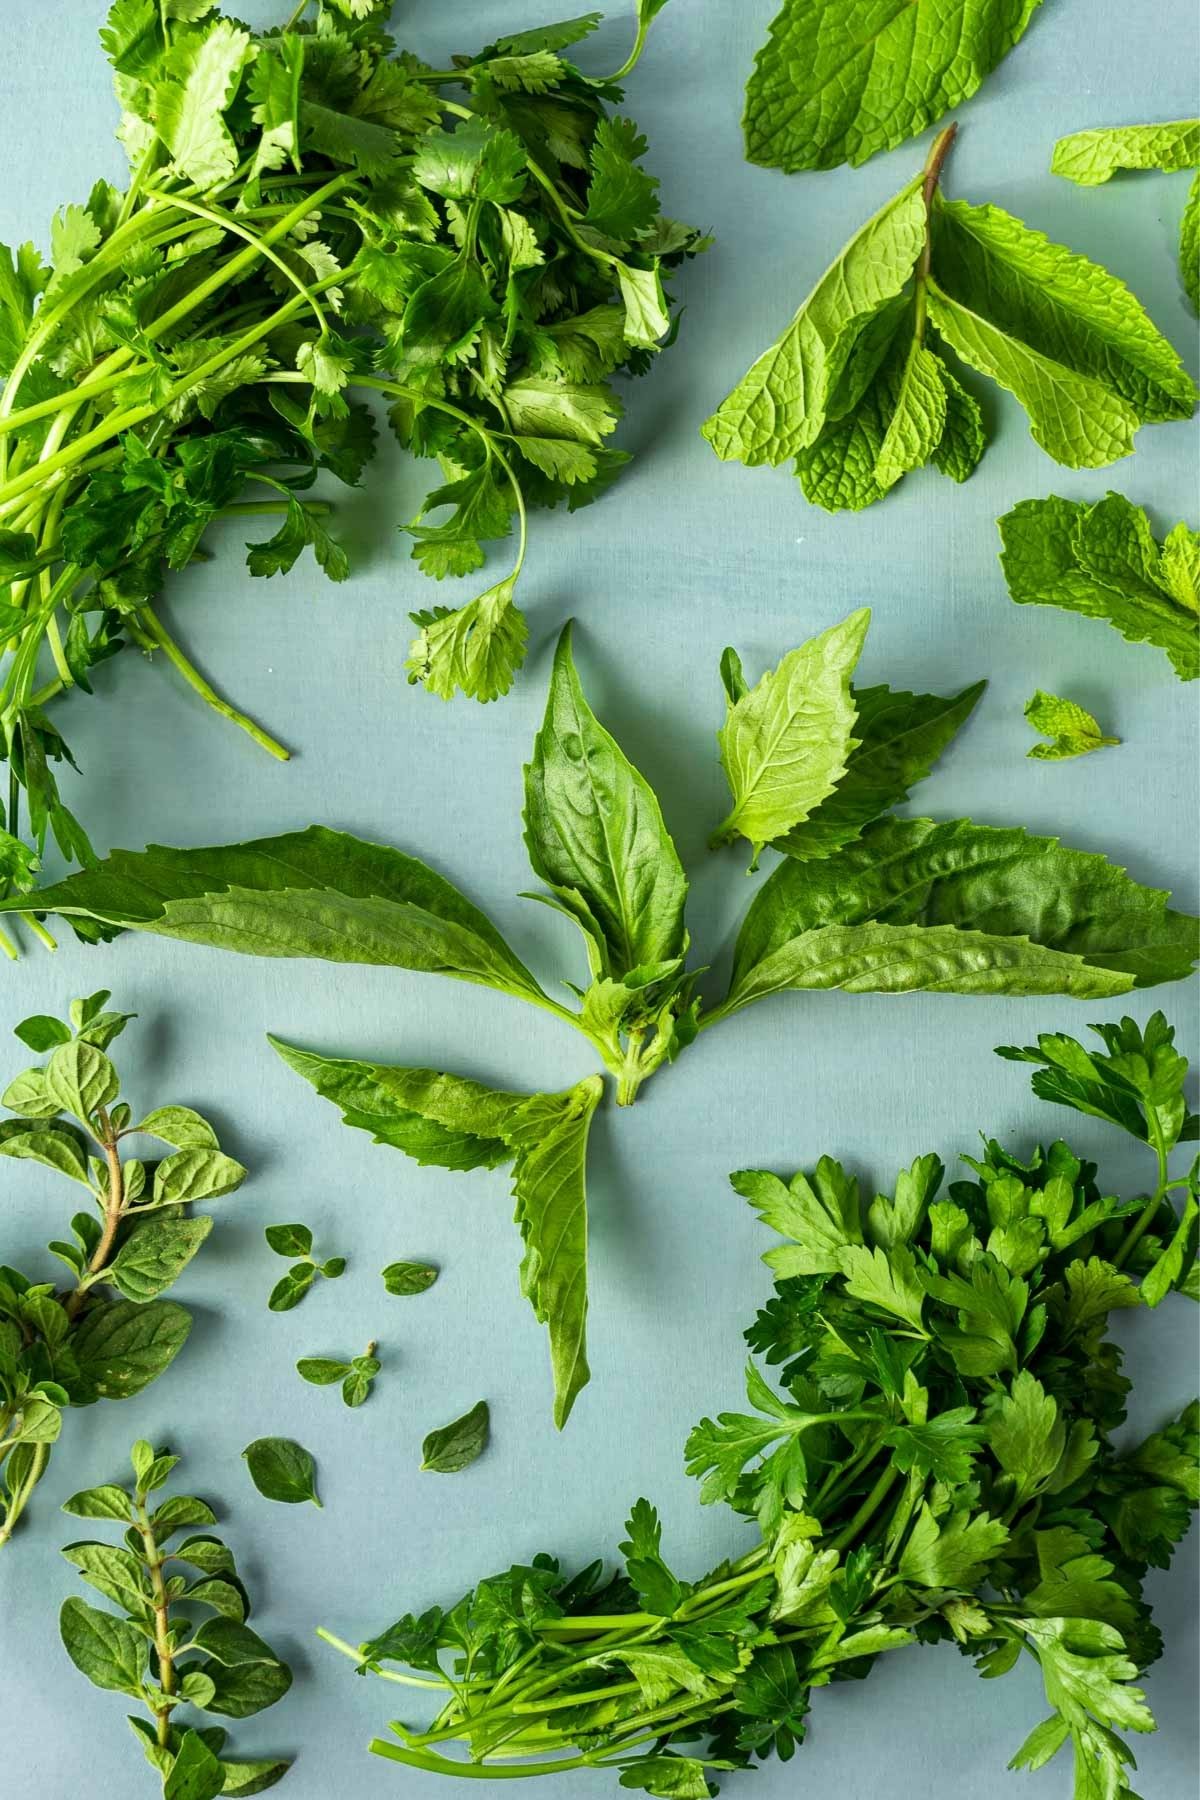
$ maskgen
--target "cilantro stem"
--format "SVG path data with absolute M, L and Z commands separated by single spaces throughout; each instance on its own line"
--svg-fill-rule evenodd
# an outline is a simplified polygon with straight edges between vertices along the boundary
M 254 741 L 280 762 L 289 760 L 290 752 L 247 715 L 239 711 L 219 695 L 188 659 L 148 605 L 137 610 L 138 621 L 146 632 L 163 651 L 175 668 L 212 709 L 247 733 Z
M 175 196 L 166 195 L 155 189 L 146 189 L 148 199 L 162 201 L 207 221 L 256 248 L 266 259 L 272 263 L 309 303 L 323 333 L 329 329 L 327 316 L 313 292 L 262 236 L 251 231 L 227 213 Z
M 421 1678 L 379 1668 L 371 1671 L 375 1675 L 398 1684 L 443 1692 L 447 1690 L 445 1681 Z M 324 1628 L 319 1626 L 315 1632 L 319 1638 L 357 1664 L 362 1662 L 360 1651 Z

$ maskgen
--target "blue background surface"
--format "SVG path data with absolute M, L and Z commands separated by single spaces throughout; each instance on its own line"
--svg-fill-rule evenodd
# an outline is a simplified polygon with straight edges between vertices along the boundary
M 244 1754 L 295 1753 L 289 1800 L 450 1793 L 363 1753 L 404 1692 L 360 1681 L 311 1635 L 318 1621 L 353 1640 L 544 1547 L 573 1564 L 614 1548 L 630 1501 L 645 1493 L 664 1511 L 670 1559 L 693 1574 L 751 1541 L 728 1511 L 700 1508 L 680 1455 L 691 1422 L 740 1399 L 741 1332 L 766 1290 L 765 1237 L 725 1177 L 746 1163 L 789 1171 L 829 1150 L 878 1182 L 931 1146 L 951 1161 L 983 1127 L 1017 1145 L 1063 1130 L 1126 1190 L 1141 1185 L 1146 1160 L 1100 1125 L 1045 1110 L 992 1046 L 1122 1013 L 1122 1004 L 830 996 L 784 997 L 743 1014 L 657 1079 L 630 1113 L 600 1112 L 591 1152 L 591 1381 L 561 1439 L 551 1427 L 545 1344 L 517 1290 L 518 1247 L 504 1174 L 427 1172 L 349 1130 L 269 1053 L 265 1030 L 330 1051 L 451 1068 L 506 1087 L 559 1087 L 589 1071 L 589 1049 L 554 1021 L 488 991 L 396 972 L 257 962 L 138 937 L 87 950 L 66 937 L 55 959 L 35 948 L 0 976 L 0 1024 L 106 984 L 140 1019 L 118 1046 L 133 1105 L 186 1101 L 210 1114 L 253 1173 L 177 1290 L 197 1318 L 191 1341 L 171 1372 L 137 1401 L 74 1414 L 17 1542 L 0 1561 L 3 1762 L 35 1800 L 152 1791 L 114 1697 L 86 1686 L 60 1649 L 55 1615 L 77 1581 L 57 1552 L 78 1531 L 56 1508 L 78 1486 L 123 1477 L 128 1443 L 141 1434 L 181 1451 L 183 1484 L 214 1499 L 258 1606 L 256 1624 L 295 1664 L 291 1696 L 231 1734 Z M 99 846 L 222 842 L 323 821 L 415 850 L 468 889 L 546 982 L 580 973 L 570 927 L 514 897 L 530 880 L 520 836 L 521 767 L 540 716 L 553 639 L 568 612 L 592 704 L 658 788 L 694 883 L 690 922 L 699 953 L 722 971 L 749 887 L 740 856 L 706 857 L 705 835 L 725 808 L 715 751 L 721 647 L 736 642 L 752 672 L 862 603 L 875 608 L 862 679 L 947 693 L 984 674 L 991 684 L 976 717 L 917 798 L 916 810 L 1058 833 L 1196 904 L 1196 703 L 1160 655 L 1087 620 L 1010 605 L 996 559 L 995 517 L 1029 495 L 1100 496 L 1111 483 L 1150 508 L 1160 531 L 1197 508 L 1195 426 L 1148 427 L 1125 467 L 1073 475 L 1039 453 L 1015 404 L 986 392 L 994 443 L 966 488 L 922 472 L 865 515 L 832 517 L 804 505 L 789 474 L 720 465 L 697 434 L 701 423 L 860 222 L 900 186 L 925 152 L 913 143 L 858 169 L 786 178 L 742 162 L 740 90 L 775 0 L 673 0 L 629 89 L 629 109 L 648 132 L 667 211 L 713 229 L 718 244 L 679 284 L 688 307 L 679 344 L 634 391 L 621 440 L 638 459 L 604 504 L 574 517 L 536 516 L 524 588 L 532 652 L 516 691 L 499 706 L 444 705 L 403 684 L 408 610 L 432 599 L 394 525 L 411 516 L 429 472 L 385 451 L 364 492 L 338 503 L 356 574 L 336 589 L 311 572 L 251 583 L 232 528 L 212 564 L 173 581 L 169 620 L 211 677 L 299 752 L 278 768 L 159 668 L 126 654 L 59 715 L 84 772 L 72 788 Z M 1147 175 L 1084 191 L 1047 174 L 1053 138 L 1076 128 L 1193 113 L 1200 26 L 1192 0 L 1156 0 L 1152 32 L 1119 0 L 1054 0 L 961 118 L 948 190 L 1000 204 L 1127 278 L 1194 366 L 1196 332 L 1179 289 L 1174 248 L 1188 177 Z M 885 1659 L 868 1682 L 821 1693 L 798 1760 L 730 1780 L 727 1793 L 988 1800 L 1003 1794 L 1066 1795 L 1067 1768 L 1007 1777 L 1003 1765 L 1045 1709 L 1032 1665 L 991 1684 L 946 1648 Z M 53 208 L 124 172 L 92 0 L 45 0 L 5 10 L 0 237 L 44 239 Z M 1147 1681 L 1160 1735 L 1137 1745 L 1145 1800 L 1192 1796 L 1196 1755 L 1196 1532 L 1170 1575 L 1149 1582 L 1169 1652 Z M 1187 1401 L 1196 1385 L 1196 1313 L 1174 1298 L 1158 1315 L 1121 1319 L 1142 1431 Z M 551 0 L 414 1 L 397 9 L 397 35 L 434 61 L 557 13 Z M 1022 704 L 1039 684 L 1089 705 L 1123 747 L 1062 766 L 1028 761 Z M 4 1259 L 33 1270 L 72 1202 L 47 1171 L 0 1167 Z M 280 1265 L 262 1242 L 263 1224 L 300 1216 L 350 1269 L 287 1316 L 265 1310 Z M 252 1491 L 238 1452 L 263 1433 L 295 1434 L 318 1454 L 325 1509 L 273 1507 Z M 417 1473 L 421 1436 L 485 1395 L 493 1406 L 493 1448 L 467 1475 L 444 1481 Z M 376 1336 L 385 1366 L 372 1401 L 358 1413 L 294 1375 L 298 1354 L 355 1352 Z M 376 1273 L 388 1260 L 421 1256 L 444 1269 L 427 1297 L 389 1299 Z M 1161 1003 L 1195 1046 L 1195 986 L 1133 996 L 1139 1020 Z M 582 53 L 597 72 L 624 59 L 629 20 L 615 17 Z M 615 1792 L 610 1774 L 544 1780 L 538 1800 Z M 283 15 L 269 0 L 241 0 L 254 24 Z

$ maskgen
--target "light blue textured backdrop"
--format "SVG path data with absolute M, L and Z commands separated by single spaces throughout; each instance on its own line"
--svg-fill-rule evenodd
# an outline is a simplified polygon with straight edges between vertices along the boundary
M 559 1086 L 587 1072 L 589 1053 L 551 1020 L 485 991 L 398 973 L 250 961 L 136 937 L 88 950 L 66 939 L 53 960 L 35 948 L 0 976 L 0 1025 L 103 984 L 142 1016 L 119 1047 L 134 1105 L 184 1100 L 211 1112 L 252 1173 L 178 1291 L 197 1316 L 191 1343 L 169 1375 L 137 1401 L 75 1414 L 19 1539 L 0 1561 L 1 1790 L 39 1800 L 152 1791 L 116 1699 L 86 1686 L 60 1650 L 55 1615 L 76 1581 L 57 1549 L 78 1532 L 56 1508 L 79 1485 L 121 1477 L 135 1435 L 172 1443 L 189 1486 L 216 1500 L 269 1636 L 295 1663 L 289 1699 L 233 1733 L 244 1753 L 293 1752 L 289 1800 L 447 1795 L 449 1788 L 366 1756 L 403 1692 L 360 1681 L 311 1635 L 318 1621 L 353 1639 L 545 1547 L 574 1563 L 614 1548 L 629 1501 L 645 1493 L 664 1511 L 671 1559 L 692 1574 L 750 1541 L 732 1514 L 702 1509 L 682 1469 L 682 1438 L 699 1414 L 740 1401 L 741 1331 L 767 1288 L 763 1237 L 725 1177 L 747 1163 L 789 1171 L 829 1150 L 880 1181 L 928 1147 L 952 1160 L 983 1127 L 1018 1145 L 1061 1128 L 1129 1188 L 1145 1165 L 1101 1126 L 1041 1109 L 992 1046 L 1123 1010 L 1058 1001 L 787 997 L 743 1015 L 654 1082 L 633 1112 L 598 1117 L 592 1156 L 592 1382 L 561 1439 L 551 1429 L 545 1344 L 517 1290 L 518 1250 L 504 1174 L 426 1172 L 350 1131 L 270 1055 L 265 1030 L 341 1053 L 450 1067 L 505 1086 Z M 251 583 L 233 530 L 212 564 L 174 580 L 170 621 L 214 679 L 299 752 L 281 769 L 210 715 L 165 670 L 125 655 L 62 718 L 84 772 L 74 788 L 99 846 L 218 842 L 326 821 L 424 854 L 487 908 L 545 979 L 579 972 L 569 929 L 514 896 L 530 882 L 520 836 L 521 767 L 541 710 L 554 633 L 568 612 L 592 703 L 657 787 L 695 883 L 691 925 L 703 956 L 723 963 L 749 886 L 739 857 L 705 858 L 704 836 L 723 808 L 713 735 L 721 712 L 717 658 L 734 641 L 753 671 L 859 604 L 875 608 L 864 678 L 948 692 L 983 674 L 991 684 L 976 718 L 917 799 L 920 810 L 1059 833 L 1196 903 L 1196 704 L 1159 655 L 1090 622 L 1008 603 L 993 520 L 1021 497 L 1097 497 L 1116 484 L 1167 526 L 1197 508 L 1194 426 L 1147 428 L 1134 458 L 1112 472 L 1061 472 L 1036 449 L 1015 406 L 988 394 L 994 445 L 965 489 L 921 473 L 867 515 L 830 517 L 804 505 L 789 474 L 721 466 L 696 434 L 703 420 L 857 225 L 901 185 L 925 151 L 911 144 L 858 170 L 782 178 L 741 160 L 740 89 L 775 0 L 673 0 L 630 87 L 670 212 L 713 228 L 718 244 L 680 283 L 688 307 L 679 344 L 635 390 L 622 440 L 638 459 L 608 500 L 577 517 L 536 517 L 523 599 L 531 617 L 532 655 L 516 691 L 500 706 L 442 705 L 403 684 L 408 609 L 432 599 L 393 526 L 410 516 L 427 474 L 388 455 L 340 512 L 356 575 L 337 589 L 310 573 Z M 1054 0 L 961 118 L 949 191 L 1002 205 L 1126 277 L 1194 364 L 1196 333 L 1179 290 L 1174 246 L 1188 178 L 1148 175 L 1082 191 L 1047 174 L 1053 137 L 1081 127 L 1193 113 L 1200 26 L 1192 0 L 1156 0 L 1152 32 L 1119 0 Z M 886 1659 L 869 1680 L 818 1696 L 809 1740 L 792 1764 L 729 1780 L 728 1794 L 992 1800 L 1005 1793 L 1065 1796 L 1067 1770 L 1006 1777 L 1003 1765 L 1044 1709 L 1031 1668 L 988 1685 L 945 1649 Z M 5 6 L 0 236 L 44 240 L 51 210 L 123 170 L 93 0 Z M 1147 1685 L 1162 1730 L 1138 1749 L 1145 1800 L 1184 1800 L 1196 1790 L 1196 1533 L 1170 1577 L 1150 1581 L 1168 1651 Z M 1196 1382 L 1196 1313 L 1174 1299 L 1157 1315 L 1122 1322 L 1142 1429 L 1185 1402 Z M 413 0 L 397 9 L 397 33 L 434 61 L 555 14 L 552 0 Z M 1061 766 L 1029 762 L 1022 704 L 1037 685 L 1076 696 L 1125 741 L 1120 749 Z M 265 1310 L 280 1265 L 262 1243 L 263 1224 L 300 1216 L 350 1271 L 286 1317 Z M 273 1507 L 252 1492 L 238 1452 L 262 1433 L 293 1433 L 317 1452 L 325 1511 Z M 7 1164 L 0 1174 L 2 1259 L 32 1268 L 70 1201 L 48 1174 Z M 452 1481 L 417 1474 L 421 1435 L 486 1394 L 495 1435 L 487 1460 Z M 298 1354 L 356 1352 L 375 1336 L 385 1365 L 374 1398 L 356 1413 L 293 1374 Z M 406 1256 L 431 1256 L 445 1271 L 428 1297 L 388 1299 L 376 1271 Z M 1195 1046 L 1195 987 L 1135 996 L 1139 1020 L 1161 1003 Z M 630 21 L 617 17 L 585 49 L 594 70 L 622 61 Z M 612 1776 L 547 1780 L 539 1800 L 599 1800 Z M 242 0 L 255 24 L 282 15 L 269 0 Z

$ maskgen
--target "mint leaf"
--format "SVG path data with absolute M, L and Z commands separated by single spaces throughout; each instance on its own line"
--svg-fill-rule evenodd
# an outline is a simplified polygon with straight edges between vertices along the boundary
M 1102 735 L 1100 726 L 1092 715 L 1074 701 L 1045 693 L 1040 688 L 1025 706 L 1025 717 L 1032 728 L 1053 741 L 1036 745 L 1026 753 L 1031 758 L 1046 760 L 1061 760 L 1089 753 L 1101 747 L 1119 745 L 1119 738 Z
M 1146 513 L 1118 494 L 1111 493 L 1095 505 L 1053 497 L 1021 502 L 998 521 L 1003 545 L 1001 560 L 1011 597 L 1019 604 L 1051 605 L 1109 621 L 1131 642 L 1149 642 L 1166 651 L 1177 674 L 1184 680 L 1200 678 L 1200 535 L 1180 523 L 1161 546 L 1154 539 Z
M 913 136 L 971 96 L 1025 32 L 1040 0 L 952 0 L 937 6 L 889 0 L 784 0 L 747 85 L 744 124 L 747 157 L 753 163 L 790 171 L 832 168 L 845 161 L 855 166 Z
M 1153 169 L 1170 171 L 1196 168 L 1200 163 L 1200 119 L 1183 119 L 1160 124 L 1087 129 L 1057 140 L 1051 160 L 1051 172 L 1085 186 L 1102 185 L 1119 171 Z

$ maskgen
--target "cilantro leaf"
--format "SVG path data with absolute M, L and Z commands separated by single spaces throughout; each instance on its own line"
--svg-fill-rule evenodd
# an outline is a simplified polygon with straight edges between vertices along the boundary
M 913 136 L 971 96 L 1026 31 L 1040 0 L 949 0 L 949 4 L 904 4 L 897 0 L 784 0 L 747 85 L 744 124 L 747 157 L 751 162 L 788 171 L 830 168 L 847 161 L 855 166 Z
M 685 1590 L 663 1561 L 661 1554 L 661 1527 L 656 1510 L 643 1498 L 635 1503 L 626 1525 L 627 1539 L 618 1547 L 626 1560 L 627 1572 L 642 1604 L 648 1610 L 668 1618 L 674 1613 L 683 1598 Z
M 1181 680 L 1200 678 L 1200 536 L 1181 522 L 1161 545 L 1155 540 L 1146 514 L 1121 495 L 1112 492 L 1094 505 L 1055 497 L 1020 502 L 998 522 L 1003 546 L 1001 560 L 1011 598 L 1019 604 L 1051 605 L 1108 621 L 1131 642 L 1149 642 L 1164 650 Z
M 1035 745 L 1027 753 L 1030 758 L 1046 760 L 1062 760 L 1091 752 L 1102 747 L 1119 745 L 1119 738 L 1103 735 L 1095 718 L 1076 702 L 1046 693 L 1039 689 L 1025 706 L 1025 717 L 1032 728 L 1053 741 Z
M 420 681 L 429 692 L 449 701 L 457 690 L 484 703 L 507 693 L 524 658 L 528 630 L 523 615 L 513 602 L 515 577 L 510 576 L 454 612 L 443 607 L 411 615 L 420 629 L 411 646 L 406 665 L 410 682 Z
M 247 565 L 252 575 L 268 577 L 291 570 L 306 546 L 311 546 L 318 564 L 331 580 L 342 581 L 349 576 L 349 561 L 344 550 L 331 538 L 318 512 L 289 495 L 285 519 L 273 537 L 258 544 L 248 545 Z
M 215 185 L 231 177 L 237 163 L 237 147 L 223 116 L 235 97 L 251 52 L 251 35 L 224 18 L 214 21 L 198 39 L 185 39 L 165 57 L 163 66 L 168 78 L 155 87 L 155 108 L 158 131 L 180 173 L 200 187 Z

